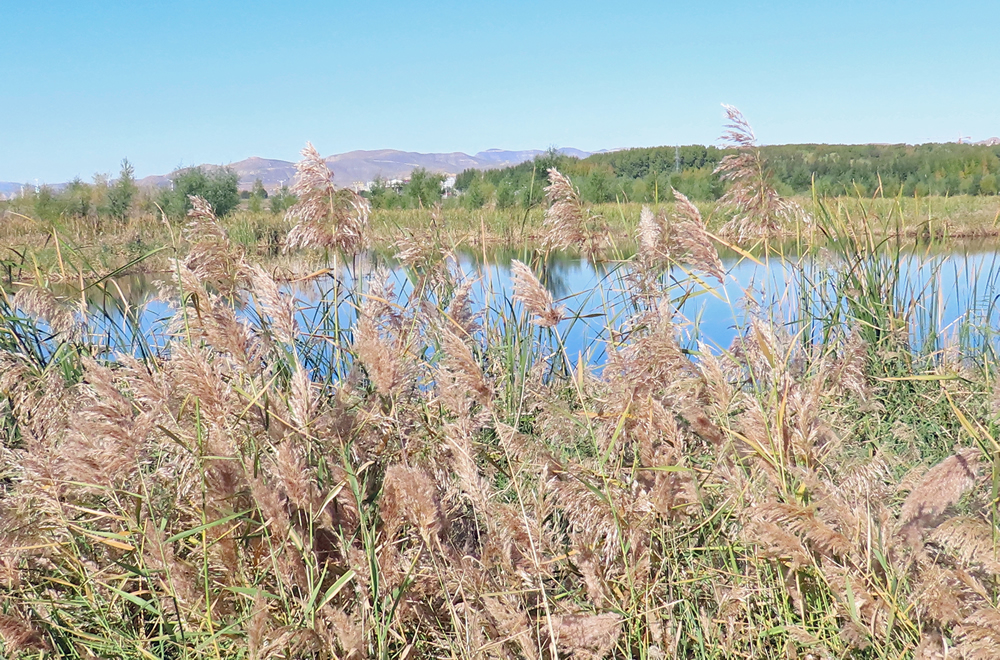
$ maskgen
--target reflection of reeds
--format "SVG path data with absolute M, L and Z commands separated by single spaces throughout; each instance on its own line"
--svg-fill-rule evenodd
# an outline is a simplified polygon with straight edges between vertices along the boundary
M 470 285 L 437 252 L 412 250 L 405 264 L 412 286 L 397 293 L 380 271 L 365 279 L 355 270 L 322 298 L 304 306 L 235 246 L 205 206 L 197 202 L 187 235 L 190 258 L 175 263 L 178 286 L 165 292 L 177 311 L 166 346 L 141 358 L 110 354 L 90 336 L 52 332 L 77 322 L 61 300 L 43 287 L 0 300 L 0 635 L 4 657 L 250 658 L 638 658 L 935 657 L 996 657 L 1000 651 L 1000 560 L 997 556 L 995 427 L 988 418 L 994 363 L 974 368 L 961 341 L 946 360 L 914 349 L 892 323 L 904 312 L 888 293 L 900 268 L 884 264 L 873 243 L 850 243 L 850 277 L 841 277 L 839 261 L 802 274 L 800 319 L 785 327 L 759 309 L 726 352 L 686 342 L 675 292 L 692 288 L 682 272 L 658 279 L 604 328 L 607 359 L 600 368 L 569 360 L 557 329 L 580 319 L 559 306 L 528 264 L 512 262 L 513 295 L 489 303 L 504 315 L 478 316 Z M 722 266 L 698 209 L 678 193 L 675 215 L 642 213 L 636 268 L 654 273 L 680 262 L 722 281 Z M 328 178 L 314 153 L 303 170 L 318 192 L 299 191 L 321 221 L 318 199 L 332 200 Z M 350 231 L 326 247 L 355 248 Z M 544 329 L 541 333 L 516 312 L 519 304 Z M 255 304 L 243 317 L 234 308 L 247 300 Z

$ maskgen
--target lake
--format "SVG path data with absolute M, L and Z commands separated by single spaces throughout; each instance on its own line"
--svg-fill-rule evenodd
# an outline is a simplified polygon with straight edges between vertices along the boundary
M 721 256 L 727 274 L 724 285 L 676 267 L 663 275 L 659 283 L 676 308 L 676 322 L 682 346 L 693 348 L 700 341 L 717 351 L 727 348 L 755 313 L 785 326 L 789 333 L 817 332 L 817 319 L 843 314 L 853 292 L 842 283 L 858 266 L 832 245 L 800 254 L 790 248 L 752 257 L 728 251 Z M 1000 290 L 1000 247 L 995 243 L 952 243 L 948 245 L 906 245 L 898 255 L 887 251 L 879 254 L 881 281 L 875 283 L 896 297 L 892 303 L 907 322 L 913 346 L 934 351 L 957 339 L 978 350 L 995 347 L 996 303 Z M 610 335 L 627 328 L 629 313 L 633 310 L 629 285 L 630 263 L 615 260 L 593 264 L 578 256 L 560 254 L 534 260 L 536 271 L 567 315 L 555 330 L 569 357 L 597 364 L 603 362 Z M 114 351 L 137 352 L 145 347 L 161 350 L 168 340 L 166 328 L 173 309 L 158 296 L 160 280 L 168 279 L 168 274 L 119 276 L 87 287 L 90 339 Z M 284 290 L 298 300 L 300 327 L 307 332 L 329 332 L 335 291 L 342 291 L 382 268 L 394 284 L 397 298 L 403 301 L 412 292 L 413 282 L 390 258 L 373 253 L 358 257 L 349 268 L 339 268 L 336 273 L 284 285 Z M 475 280 L 473 299 L 488 319 L 501 320 L 511 315 L 510 261 L 515 257 L 532 264 L 530 251 L 464 252 L 450 256 L 451 269 Z M 349 327 L 356 315 L 352 305 L 340 305 L 337 311 L 339 327 Z M 80 301 L 79 287 L 56 287 L 57 294 Z M 253 314 L 253 307 L 244 307 L 239 313 Z

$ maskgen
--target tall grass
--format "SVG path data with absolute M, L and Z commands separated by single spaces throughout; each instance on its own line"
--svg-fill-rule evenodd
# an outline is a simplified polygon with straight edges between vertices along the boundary
M 550 243 L 613 258 L 602 284 L 586 294 L 608 302 L 601 366 L 568 354 L 564 336 L 581 319 L 550 294 L 540 253 L 519 253 L 512 297 L 487 281 L 483 300 L 474 300 L 471 276 L 456 269 L 449 235 L 432 225 L 397 242 L 403 285 L 358 257 L 371 233 L 365 203 L 328 187 L 325 167 L 306 154 L 294 242 L 323 249 L 333 260 L 331 285 L 315 304 L 302 305 L 203 204 L 196 203 L 162 294 L 174 308 L 168 334 L 136 347 L 91 331 L 77 300 L 39 282 L 0 303 L 0 595 L 0 635 L 6 657 L 131 658 L 868 658 L 997 657 L 1000 647 L 996 501 L 1000 479 L 993 405 L 994 356 L 964 332 L 946 345 L 912 303 L 934 297 L 934 289 L 905 294 L 904 251 L 881 238 L 894 217 L 872 212 L 861 217 L 817 204 L 817 223 L 839 246 L 835 258 L 797 263 L 799 303 L 790 321 L 764 308 L 750 314 L 734 345 L 723 351 L 683 345 L 677 306 L 692 289 L 727 279 L 700 210 L 679 196 L 674 210 L 641 213 L 634 257 L 616 248 L 559 177 Z

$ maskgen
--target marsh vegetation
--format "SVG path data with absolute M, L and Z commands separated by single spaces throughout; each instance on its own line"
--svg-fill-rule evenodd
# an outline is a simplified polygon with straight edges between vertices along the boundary
M 272 262 L 240 240 L 237 220 L 220 221 L 205 199 L 194 197 L 183 232 L 170 235 L 158 297 L 170 310 L 166 324 L 150 329 L 128 303 L 105 329 L 87 294 L 114 281 L 101 265 L 53 235 L 51 269 L 25 258 L 17 267 L 31 272 L 0 297 L 0 637 L 7 657 L 226 658 L 992 658 L 1000 653 L 997 494 L 1000 490 L 994 268 L 973 271 L 983 282 L 953 321 L 935 314 L 948 274 L 942 263 L 907 248 L 900 226 L 915 226 L 901 200 L 797 204 L 777 194 L 747 125 L 731 110 L 734 152 L 722 170 L 730 182 L 714 222 L 678 191 L 669 206 L 640 208 L 616 232 L 614 214 L 586 203 L 579 188 L 557 170 L 547 171 L 546 208 L 535 222 L 537 249 L 518 252 L 492 287 L 488 270 L 464 270 L 440 218 L 399 225 L 391 252 L 397 275 L 369 265 L 374 221 L 366 198 L 335 187 L 323 160 L 308 147 Z M 553 292 L 547 253 L 567 250 L 601 266 L 590 291 Z M 714 346 L 681 311 L 689 301 L 712 296 L 732 309 L 732 342 Z M 779 264 L 785 289 L 759 294 L 732 274 L 738 263 Z M 600 324 L 592 339 L 596 361 L 568 341 L 575 323 Z M 320 294 L 303 301 L 293 287 L 318 282 Z M 927 270 L 914 287 L 913 260 Z M 283 249 L 306 261 L 293 269 Z

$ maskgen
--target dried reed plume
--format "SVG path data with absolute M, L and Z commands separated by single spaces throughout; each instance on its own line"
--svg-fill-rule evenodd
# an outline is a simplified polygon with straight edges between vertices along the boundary
M 716 278 L 723 285 L 725 273 L 717 251 L 707 232 L 699 210 L 681 193 L 673 189 L 676 205 L 676 216 L 675 223 L 671 228 L 671 238 L 679 253 L 678 258 L 686 261 L 696 268 Z
M 385 477 L 383 499 L 382 503 L 385 519 L 391 530 L 405 521 L 417 528 L 422 538 L 427 542 L 441 530 L 441 514 L 437 501 L 436 489 L 433 481 L 424 471 L 397 464 L 389 468 Z M 391 538 L 395 533 L 390 531 L 387 535 Z
M 559 647 L 577 660 L 602 660 L 607 657 L 619 638 L 623 622 L 620 616 L 613 614 L 602 614 L 598 615 L 567 615 L 554 617 L 553 624 Z
M 554 168 L 548 170 L 549 185 L 544 189 L 550 206 L 545 213 L 543 243 L 545 248 L 562 249 L 582 245 L 585 239 L 586 213 L 578 192 L 569 179 Z
M 982 453 L 976 448 L 967 448 L 946 459 L 931 469 L 913 489 L 904 501 L 899 517 L 899 524 L 902 532 L 911 542 L 915 541 L 914 534 L 924 527 L 937 525 L 948 508 L 956 503 L 973 485 L 978 476 L 978 463 Z
M 731 209 L 735 215 L 723 228 L 723 233 L 741 241 L 761 237 L 774 236 L 785 232 L 788 223 L 794 220 L 802 212 L 796 204 L 779 196 L 771 181 L 771 174 L 767 169 L 752 129 L 739 110 L 732 106 L 724 105 L 728 121 L 721 139 L 725 146 L 739 150 L 736 154 L 727 155 L 714 170 L 722 180 L 730 182 L 730 187 L 719 201 L 721 207 Z
M 479 321 L 481 314 L 473 311 L 471 297 L 474 280 L 466 279 L 456 289 L 447 310 L 447 314 L 450 321 L 460 332 L 461 336 L 466 338 L 471 337 L 479 330 L 481 326 Z
M 493 389 L 486 379 L 478 362 L 470 349 L 460 337 L 447 329 L 441 331 L 442 339 L 442 346 L 445 352 L 443 363 L 453 379 L 451 385 L 458 388 L 476 402 L 482 405 L 488 405 L 493 395 Z
M 668 260 L 670 256 L 669 243 L 669 234 L 663 218 L 654 214 L 648 206 L 643 206 L 640 213 L 640 220 L 637 227 L 638 253 L 640 264 L 647 268 L 662 267 Z
M 370 207 L 368 201 L 350 189 L 336 189 L 333 180 L 333 173 L 312 144 L 308 143 L 302 152 L 303 159 L 296 164 L 297 178 L 290 191 L 299 199 L 286 213 L 286 218 L 296 223 L 286 238 L 286 249 L 312 247 L 336 249 L 348 254 L 355 254 L 365 246 L 367 238 L 366 234 Z
M 24 286 L 17 291 L 12 300 L 13 306 L 29 316 L 42 321 L 46 323 L 53 334 L 63 341 L 78 341 L 82 336 L 84 327 L 77 319 L 72 309 L 47 289 L 39 286 Z
M 189 221 L 185 229 L 185 237 L 191 244 L 189 252 L 184 260 L 183 265 L 198 283 L 210 285 L 226 296 L 233 296 L 246 282 L 243 257 L 232 245 L 225 230 L 219 222 L 210 204 L 204 199 L 198 196 L 190 196 L 191 208 L 188 214 Z M 184 288 L 188 291 L 196 290 L 200 287 L 189 281 Z
M 528 266 L 517 260 L 511 260 L 511 274 L 513 286 L 513 300 L 520 301 L 528 312 L 534 315 L 532 322 L 544 328 L 550 328 L 556 326 L 563 317 L 564 310 L 562 306 L 556 307 L 552 295 L 541 283 Z
M 9 614 L 0 614 L 0 638 L 4 641 L 6 649 L 12 657 L 24 651 L 49 651 L 49 645 L 40 632 L 32 626 L 30 622 L 20 617 Z
M 250 275 L 253 286 L 253 291 L 262 309 L 263 313 L 271 318 L 271 327 L 276 338 L 280 341 L 286 343 L 292 343 L 298 333 L 298 325 L 295 319 L 295 302 L 292 296 L 281 293 L 275 280 L 259 264 L 250 268 Z

